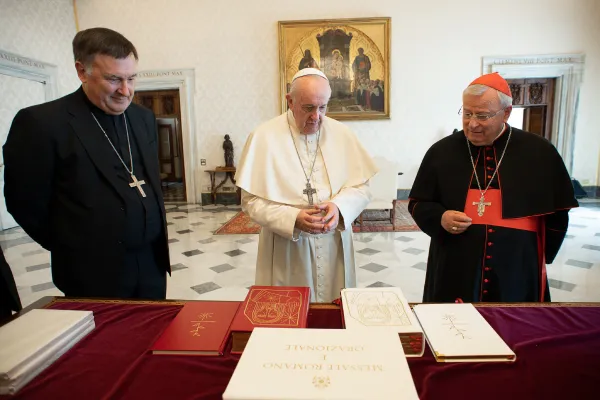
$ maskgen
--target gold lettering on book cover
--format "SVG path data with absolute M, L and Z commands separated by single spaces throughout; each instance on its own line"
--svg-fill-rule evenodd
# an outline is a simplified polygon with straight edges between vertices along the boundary
M 209 320 L 209 318 L 213 318 L 213 313 L 202 313 L 197 315 L 197 320 L 193 320 L 189 322 L 191 323 L 193 329 L 189 332 L 194 336 L 199 337 L 200 335 L 200 331 L 206 329 L 206 328 L 207 327 L 202 324 L 208 323 L 212 323 L 217 322 L 213 320 Z
M 467 330 L 465 326 L 468 323 L 459 322 L 456 316 L 452 314 L 444 314 L 442 317 L 443 322 L 442 325 L 448 326 L 448 329 L 455 332 L 455 336 L 457 336 L 463 339 L 471 339 L 467 334 Z
M 366 326 L 407 326 L 411 325 L 410 319 L 406 313 L 403 302 L 395 292 L 383 290 L 381 291 L 357 292 L 345 292 L 344 295 L 349 311 L 350 317 Z
M 257 289 L 251 292 L 244 311 L 245 316 L 254 324 L 259 325 L 286 326 L 292 327 L 300 325 L 300 311 L 302 307 L 303 299 L 302 293 L 297 290 Z

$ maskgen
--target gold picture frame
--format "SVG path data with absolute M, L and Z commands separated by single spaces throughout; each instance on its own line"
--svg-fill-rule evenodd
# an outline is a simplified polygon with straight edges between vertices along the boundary
M 292 77 L 302 68 L 316 67 L 328 76 L 332 89 L 332 93 L 328 106 L 327 116 L 340 120 L 369 120 L 390 118 L 390 59 L 391 17 L 377 17 L 375 18 L 364 18 L 321 20 L 283 21 L 278 22 L 279 42 L 280 86 L 281 112 L 285 112 L 288 108 L 285 96 L 289 91 Z

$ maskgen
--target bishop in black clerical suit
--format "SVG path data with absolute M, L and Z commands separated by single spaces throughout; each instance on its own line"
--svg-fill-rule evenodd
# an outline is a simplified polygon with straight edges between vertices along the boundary
M 166 297 L 166 274 L 170 269 L 165 213 L 159 178 L 156 120 L 151 111 L 132 103 L 137 62 L 137 53 L 131 42 L 118 33 L 105 28 L 93 28 L 78 33 L 73 42 L 77 72 L 83 86 L 73 93 L 54 101 L 21 110 L 14 119 L 4 149 L 5 171 L 5 197 L 8 210 L 23 229 L 40 245 L 51 252 L 52 277 L 56 286 L 68 296 L 148 298 L 161 299 Z
M 12 272 L 7 262 L 1 249 L 0 250 L 0 322 L 4 319 L 12 315 L 12 311 L 20 311 L 22 308 L 20 299 Z
M 545 265 L 552 263 L 560 248 L 567 230 L 569 209 L 577 206 L 570 178 L 562 159 L 553 145 L 542 137 L 512 127 L 506 124 L 511 108 L 510 90 L 506 81 L 497 74 L 489 74 L 476 79 L 463 94 L 463 130 L 456 132 L 434 144 L 425 155 L 410 194 L 409 210 L 418 225 L 431 239 L 423 298 L 423 302 L 511 302 L 550 301 Z

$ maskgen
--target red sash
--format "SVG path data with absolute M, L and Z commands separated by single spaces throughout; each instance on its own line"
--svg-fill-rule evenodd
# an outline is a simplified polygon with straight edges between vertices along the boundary
M 527 217 L 515 219 L 502 219 L 502 202 L 501 191 L 498 189 L 490 189 L 485 193 L 484 214 L 481 216 L 478 215 L 478 206 L 481 195 L 479 191 L 471 188 L 468 192 L 464 211 L 472 220 L 472 224 L 493 225 L 535 232 L 539 231 L 539 217 Z
M 544 236 L 545 230 L 543 218 L 535 216 L 513 219 L 502 219 L 502 198 L 500 189 L 489 189 L 485 194 L 485 198 L 483 208 L 485 208 L 484 212 L 482 216 L 478 215 L 478 206 L 480 202 L 481 195 L 478 189 L 469 189 L 464 210 L 466 215 L 472 219 L 472 224 L 491 225 L 536 232 L 538 240 L 538 254 L 540 277 L 540 290 L 541 296 L 540 301 L 544 302 L 544 297 L 546 286 L 545 240 Z

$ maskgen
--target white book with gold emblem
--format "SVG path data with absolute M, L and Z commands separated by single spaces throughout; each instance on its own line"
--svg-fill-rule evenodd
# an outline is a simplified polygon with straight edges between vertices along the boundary
M 417 392 L 397 334 L 391 331 L 374 331 L 367 334 L 361 330 L 317 329 L 255 328 L 223 396 L 223 400 L 318 400 L 323 399 L 338 400 L 389 400 L 418 399 Z
M 410 307 L 400 288 L 394 287 L 383 287 L 379 288 L 350 288 L 341 290 L 342 310 L 345 329 L 352 329 L 369 330 L 369 335 L 372 330 L 389 330 L 397 333 L 407 357 L 418 357 L 423 355 L 425 343 L 421 327 Z
M 413 309 L 423 328 L 425 335 L 433 354 L 438 362 L 481 362 L 516 361 L 516 355 L 472 304 L 451 304 L 423 304 L 415 305 Z

